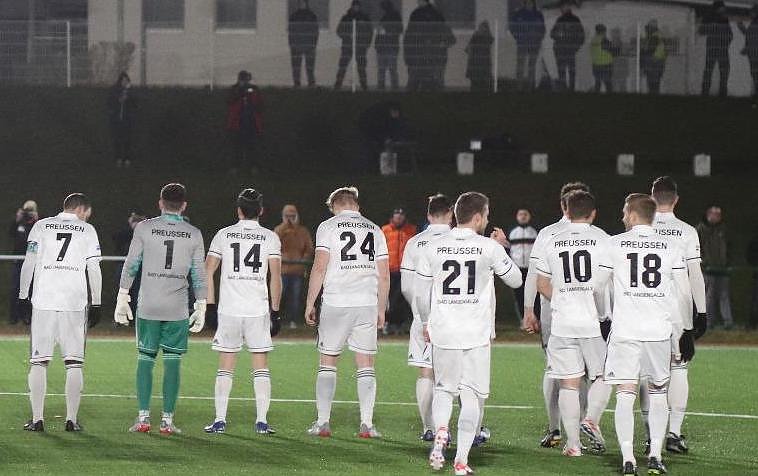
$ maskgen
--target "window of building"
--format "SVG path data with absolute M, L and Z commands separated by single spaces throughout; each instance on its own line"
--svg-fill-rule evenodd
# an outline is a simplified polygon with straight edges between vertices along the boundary
M 318 20 L 319 25 L 321 29 L 329 29 L 329 15 L 330 11 L 329 6 L 329 0 L 309 0 L 309 7 L 315 14 Z M 300 4 L 300 0 L 288 0 L 288 17 L 298 9 Z
M 254 29 L 257 25 L 257 0 L 216 0 L 216 28 L 221 29 Z
M 468 0 L 464 1 L 458 0 L 436 0 L 435 4 L 445 18 L 447 22 L 452 28 L 467 29 L 474 29 L 476 21 L 476 0 Z
M 143 22 L 147 28 L 159 28 L 180 29 L 184 29 L 184 23 L 185 9 L 184 0 L 143 0 L 142 9 Z

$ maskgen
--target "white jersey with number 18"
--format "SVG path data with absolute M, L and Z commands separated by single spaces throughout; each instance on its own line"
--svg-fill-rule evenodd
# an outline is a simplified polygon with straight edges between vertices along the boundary
M 495 308 L 494 297 L 494 275 L 498 276 L 508 285 L 515 288 L 522 284 L 521 273 L 500 244 L 492 239 L 484 237 L 467 228 L 455 228 L 447 234 L 429 243 L 422 252 L 417 264 L 417 279 L 433 281 L 431 295 L 431 311 L 428 324 L 428 330 L 432 344 L 437 347 L 449 349 L 470 349 L 489 344 L 492 334 L 492 321 Z
M 669 238 L 658 235 L 651 226 L 640 225 L 633 227 L 630 231 L 612 237 L 610 251 L 613 270 L 613 282 L 614 302 L 612 326 L 612 334 L 616 337 L 641 341 L 660 341 L 669 339 L 672 333 L 672 318 L 677 309 L 677 289 L 675 283 L 675 274 L 679 273 L 686 274 L 686 268 L 681 253 L 681 248 Z
M 218 309 L 219 314 L 237 317 L 257 317 L 266 315 L 269 311 L 268 287 L 267 280 L 269 259 L 281 259 L 281 243 L 277 234 L 263 227 L 255 220 L 242 220 L 236 224 L 220 230 L 211 241 L 208 255 L 221 260 L 220 290 Z
M 385 236 L 379 227 L 356 211 L 346 210 L 321 223 L 316 231 L 316 251 L 328 251 L 330 255 L 323 286 L 323 304 L 332 307 L 353 307 L 376 306 L 378 302 L 378 272 L 376 261 L 389 259 Z

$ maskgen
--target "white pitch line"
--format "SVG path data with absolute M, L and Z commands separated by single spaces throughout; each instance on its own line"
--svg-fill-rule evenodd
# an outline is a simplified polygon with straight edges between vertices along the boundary
M 758 415 L 740 414 L 730 414 L 699 412 L 687 412 L 686 415 L 691 416 L 740 419 L 758 420 Z M 489 405 L 485 405 L 485 408 L 507 410 L 533 410 L 541 407 L 526 405 L 510 405 L 493 404 Z M 95 398 L 104 398 L 137 399 L 136 395 L 108 394 L 83 394 L 82 397 Z M 279 403 L 314 404 L 317 402 L 312 399 L 279 399 L 273 398 L 270 402 Z M 389 406 L 417 406 L 416 402 L 376 402 L 376 405 Z M 204 396 L 180 396 L 179 398 L 185 400 L 213 401 L 216 397 Z M 28 392 L 0 392 L 0 396 L 28 396 Z M 256 400 L 250 397 L 229 397 L 229 400 L 236 401 L 251 402 Z M 345 404 L 358 405 L 359 401 L 334 400 L 333 404 Z M 62 397 L 66 394 L 58 393 L 49 393 L 47 396 Z M 161 395 L 156 395 L 151 398 L 158 399 L 162 399 Z M 614 410 L 608 409 L 604 411 L 611 414 Z

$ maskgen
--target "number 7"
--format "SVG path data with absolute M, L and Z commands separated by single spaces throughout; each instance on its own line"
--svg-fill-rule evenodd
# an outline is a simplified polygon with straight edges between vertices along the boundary
M 65 257 L 71 241 L 72 237 L 72 233 L 58 233 L 56 238 L 57 242 L 63 240 L 64 242 L 58 255 L 57 261 L 63 261 Z

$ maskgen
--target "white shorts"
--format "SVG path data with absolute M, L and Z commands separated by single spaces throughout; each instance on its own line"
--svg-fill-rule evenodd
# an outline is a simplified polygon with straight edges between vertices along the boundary
M 551 306 L 551 302 L 540 295 L 540 332 L 543 349 L 547 348 L 551 332 L 552 313 Z
M 582 338 L 570 338 L 551 335 L 547 349 L 547 358 L 548 362 L 547 371 L 548 376 L 555 379 L 566 379 L 577 378 L 586 374 L 591 381 L 602 376 L 607 350 L 607 346 L 602 337 Z
M 33 309 L 31 325 L 31 344 L 30 363 L 38 363 L 52 360 L 55 345 L 58 344 L 63 360 L 84 362 L 87 322 L 87 314 L 85 310 L 79 311 L 53 311 Z
M 490 360 L 491 346 L 487 345 L 465 350 L 459 349 L 444 349 L 434 346 L 433 351 L 433 362 L 435 377 L 435 389 L 450 393 L 457 396 L 462 388 L 470 388 L 481 398 L 488 398 L 490 390 Z
M 669 381 L 670 372 L 671 345 L 670 340 L 658 341 L 643 341 L 614 339 L 611 334 L 605 366 L 604 381 L 609 384 L 630 384 L 635 383 L 644 378 L 655 385 L 660 386 L 664 385 Z
M 363 354 L 374 355 L 377 351 L 377 319 L 378 315 L 377 306 L 349 307 L 335 307 L 324 305 L 321 309 L 318 328 L 318 349 L 321 354 L 336 356 L 340 355 L 346 343 L 351 351 Z
M 256 317 L 242 317 L 218 314 L 218 327 L 212 342 L 212 350 L 221 352 L 236 353 L 241 351 L 244 342 L 250 352 L 260 353 L 273 351 L 274 347 L 270 333 L 271 320 L 268 315 Z
M 408 358 L 408 365 L 413 367 L 433 369 L 432 358 L 432 345 L 425 341 L 423 333 L 423 324 L 420 319 L 414 319 L 411 326 L 410 331 Z

